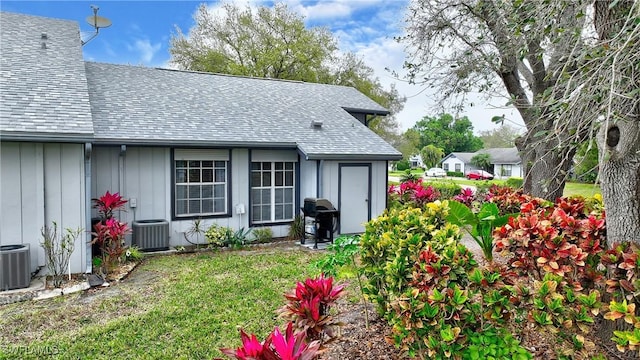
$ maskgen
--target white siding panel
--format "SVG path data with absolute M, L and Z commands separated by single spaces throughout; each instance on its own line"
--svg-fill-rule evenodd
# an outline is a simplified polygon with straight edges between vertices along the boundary
M 174 152 L 174 156 L 175 160 L 222 160 L 226 161 L 229 160 L 229 151 L 226 149 L 176 149 Z
M 293 150 L 252 150 L 251 155 L 252 159 L 250 160 L 255 162 L 278 161 L 298 162 L 298 155 L 297 151 Z
M 30 244 L 31 258 L 31 271 L 44 264 L 44 252 L 40 245 L 41 237 L 40 230 L 44 224 L 44 206 L 42 145 L 33 143 L 12 143 L 2 142 L 0 151 L 0 245 L 23 244 Z
M 97 198 L 108 191 L 111 193 L 120 192 L 119 183 L 119 172 L 118 165 L 120 149 L 119 147 L 108 147 L 94 146 L 92 152 L 92 161 L 91 168 L 92 172 L 91 176 L 92 182 L 91 187 L 92 191 L 91 198 Z M 92 217 L 97 217 L 97 212 L 92 208 Z
M 54 220 L 58 224 L 59 233 L 66 228 L 76 229 L 81 228 L 86 231 L 89 227 L 85 220 L 84 155 L 83 145 L 77 144 L 44 144 L 44 176 L 45 224 L 50 225 Z M 86 242 L 85 236 L 81 236 L 76 240 L 74 252 L 71 257 L 71 273 L 85 272 L 86 256 L 85 250 Z
M 300 204 L 303 204 L 304 198 L 311 197 L 317 197 L 317 161 L 313 160 L 306 160 L 302 159 L 299 165 L 300 167 Z

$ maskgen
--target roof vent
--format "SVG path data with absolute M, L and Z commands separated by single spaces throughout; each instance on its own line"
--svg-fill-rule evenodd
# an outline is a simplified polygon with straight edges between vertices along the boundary
M 311 126 L 314 128 L 318 129 L 322 127 L 323 125 L 323 121 L 319 119 L 316 119 L 311 121 Z
M 41 39 L 43 40 L 47 40 L 48 38 L 47 33 L 43 33 L 45 32 L 41 33 Z

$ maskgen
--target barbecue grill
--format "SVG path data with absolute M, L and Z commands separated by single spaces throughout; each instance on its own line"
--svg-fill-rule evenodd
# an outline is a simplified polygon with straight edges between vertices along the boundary
M 329 200 L 321 198 L 305 198 L 302 210 L 305 218 L 305 224 L 307 223 L 307 217 L 311 219 L 313 232 L 308 232 L 305 226 L 305 235 L 301 241 L 303 245 L 307 235 L 312 235 L 315 242 L 313 247 L 317 249 L 318 242 L 324 242 L 329 241 L 333 244 L 333 233 L 337 231 L 339 220 L 339 212 L 332 204 Z

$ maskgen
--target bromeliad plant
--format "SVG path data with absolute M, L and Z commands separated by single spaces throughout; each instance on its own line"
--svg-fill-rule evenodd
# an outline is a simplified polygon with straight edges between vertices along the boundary
M 330 314 L 330 310 L 337 300 L 343 293 L 344 285 L 333 286 L 333 277 L 325 278 L 322 274 L 317 278 L 313 279 L 309 278 L 302 282 L 298 282 L 294 290 L 284 295 L 287 300 L 287 304 L 279 310 L 280 315 L 285 319 L 294 323 L 296 331 L 305 333 L 307 338 L 314 340 L 319 340 L 321 344 L 334 338 L 334 331 L 336 327 L 340 325 Z
M 289 322 L 284 334 L 281 333 L 279 328 L 276 327 L 272 333 L 268 335 L 264 342 L 260 342 L 254 334 L 248 335 L 242 330 L 240 330 L 242 346 L 234 350 L 225 348 L 220 349 L 225 355 L 238 360 L 311 360 L 315 358 L 319 352 L 320 344 L 317 340 L 307 344 L 305 341 L 307 335 L 303 332 L 294 333 L 293 328 L 293 324 Z

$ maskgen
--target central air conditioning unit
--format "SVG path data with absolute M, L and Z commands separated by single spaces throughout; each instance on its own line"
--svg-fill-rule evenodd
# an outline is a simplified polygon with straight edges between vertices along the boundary
M 31 278 L 30 267 L 30 248 L 29 244 L 21 244 L 17 245 L 8 245 L 0 246 L 0 291 L 24 288 L 29 287 Z
M 132 230 L 133 234 L 132 243 L 143 251 L 150 251 L 169 250 L 169 222 L 165 220 L 140 220 L 138 221 L 133 221 L 132 226 Z

